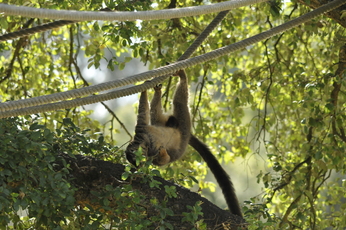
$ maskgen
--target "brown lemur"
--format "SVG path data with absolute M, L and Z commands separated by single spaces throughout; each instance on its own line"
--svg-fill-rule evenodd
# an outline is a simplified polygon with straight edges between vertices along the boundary
M 173 115 L 168 115 L 163 113 L 161 101 L 161 84 L 154 87 L 155 93 L 150 105 L 150 115 L 149 112 L 149 105 L 147 91 L 142 92 L 140 97 L 137 122 L 134 139 L 128 146 L 125 152 L 129 162 L 137 167 L 136 162 L 135 153 L 141 146 L 143 154 L 152 159 L 153 164 L 161 166 L 177 160 L 182 157 L 188 144 L 189 144 L 200 154 L 211 170 L 221 188 L 231 213 L 242 217 L 240 206 L 232 183 L 229 176 L 224 170 L 218 161 L 207 146 L 195 136 L 191 132 L 191 125 L 190 114 L 188 104 L 188 84 L 186 75 L 184 70 L 181 70 L 176 73 L 181 78 L 176 88 L 173 99 Z

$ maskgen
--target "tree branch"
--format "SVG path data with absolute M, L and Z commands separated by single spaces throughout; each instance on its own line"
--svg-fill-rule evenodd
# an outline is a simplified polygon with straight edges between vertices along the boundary
M 343 127 L 338 127 L 336 120 L 337 118 L 337 114 L 339 94 L 341 90 L 342 84 L 343 75 L 345 71 L 346 67 L 346 45 L 345 45 L 340 48 L 339 55 L 339 59 L 338 68 L 336 71 L 335 75 L 335 79 L 333 83 L 333 89 L 330 96 L 332 105 L 333 104 L 334 109 L 331 114 L 332 116 L 332 126 L 333 134 L 339 136 L 342 141 L 346 142 L 346 138 Z
M 334 20 L 342 26 L 346 28 L 346 17 L 341 18 L 342 14 L 342 11 L 346 10 L 346 5 L 343 5 L 339 7 L 338 8 L 327 13 L 326 12 L 326 16 Z M 308 1 L 302 0 L 298 0 L 298 2 L 309 7 L 313 9 L 315 9 L 329 2 L 329 0 L 312 0 Z
M 0 84 L 4 82 L 5 80 L 9 79 L 12 73 L 13 68 L 16 57 L 17 58 L 19 59 L 20 52 L 23 47 L 27 44 L 27 37 L 22 37 L 24 38 L 20 38 L 15 46 L 15 50 L 14 50 L 12 58 L 10 62 L 6 71 L 5 72 L 5 76 L 1 79 L 0 80 Z M 33 17 L 24 24 L 22 28 L 25 29 L 29 27 L 34 21 Z
M 60 154 L 61 160 L 56 162 L 55 170 L 61 170 L 64 166 L 63 161 L 70 165 L 69 172 L 69 178 L 66 178 L 71 184 L 75 186 L 77 190 L 75 193 L 76 205 L 85 206 L 100 207 L 102 200 L 94 195 L 96 192 L 104 191 L 106 186 L 109 185 L 115 187 L 131 184 L 133 189 L 138 191 L 146 198 L 141 201 L 141 206 L 146 209 L 146 214 L 149 219 L 152 216 L 159 215 L 158 211 L 150 201 L 153 198 L 157 199 L 159 203 L 163 203 L 173 211 L 175 215 L 171 216 L 167 215 L 163 221 L 170 223 L 177 229 L 191 229 L 191 223 L 181 221 L 183 217 L 182 213 L 186 212 L 190 213 L 192 211 L 186 206 L 194 206 L 197 202 L 201 202 L 203 217 L 199 216 L 207 225 L 208 229 L 241 229 L 238 227 L 246 228 L 244 221 L 239 217 L 230 213 L 229 211 L 223 210 L 198 194 L 159 177 L 154 177 L 155 180 L 161 183 L 158 188 L 152 188 L 149 183 L 150 181 L 146 176 L 133 178 L 130 180 L 124 181 L 120 178 L 125 171 L 125 167 L 121 164 L 117 164 L 89 157 L 78 155 L 72 157 L 66 154 Z M 165 186 L 175 186 L 177 198 L 169 198 L 165 190 Z M 119 197 L 114 197 L 114 199 L 110 198 L 110 207 L 116 206 L 119 201 Z M 131 199 L 133 198 L 120 196 L 120 199 Z

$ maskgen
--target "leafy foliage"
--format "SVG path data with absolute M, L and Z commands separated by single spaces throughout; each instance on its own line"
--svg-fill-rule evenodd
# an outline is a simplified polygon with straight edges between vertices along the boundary
M 0 121 L 1 148 L 0 163 L 1 185 L 0 189 L 1 193 L 0 220 L 1 225 L 6 226 L 11 220 L 14 229 L 26 229 L 31 222 L 38 226 L 45 225 L 52 229 L 64 222 L 72 215 L 71 211 L 74 206 L 73 190 L 70 185 L 64 178 L 68 173 L 67 169 L 63 169 L 59 171 L 54 170 L 54 163 L 57 159 L 57 146 L 59 143 L 57 136 L 44 126 L 35 122 L 30 125 L 26 122 L 17 118 L 13 118 Z M 27 209 L 28 216 L 23 219 L 16 212 Z
M 346 138 L 344 130 L 345 118 L 345 71 L 339 56 L 345 43 L 345 29 L 334 21 L 323 16 L 301 26 L 250 47 L 240 52 L 187 69 L 191 84 L 191 110 L 194 123 L 194 133 L 205 140 L 220 160 L 228 163 L 241 156 L 246 161 L 254 160 L 266 166 L 258 169 L 247 168 L 263 187 L 263 193 L 255 197 L 246 197 L 244 209 L 250 229 L 311 229 L 331 227 L 337 229 L 345 228 L 345 181 L 340 179 L 345 175 L 344 155 Z M 112 132 L 122 133 L 135 124 L 123 124 L 117 115 L 121 108 L 110 114 L 107 122 L 101 123 L 88 117 L 91 112 L 78 107 L 44 114 L 32 120 L 28 117 L 1 120 L 0 174 L 3 179 L 0 189 L 0 223 L 4 225 L 11 221 L 16 229 L 43 224 L 52 229 L 63 223 L 71 228 L 91 228 L 110 222 L 117 223 L 118 228 L 143 229 L 150 225 L 149 221 L 141 218 L 139 207 L 125 202 L 114 211 L 121 216 L 121 207 L 131 210 L 124 221 L 107 219 L 104 213 L 83 209 L 74 212 L 73 188 L 65 181 L 66 171 L 54 172 L 52 165 L 59 151 L 71 154 L 86 154 L 117 162 L 126 163 L 116 144 L 127 144 L 117 142 Z M 162 66 L 175 61 L 186 49 L 215 15 L 202 15 L 178 19 L 128 22 L 83 22 L 22 38 L 0 43 L 0 97 L 2 101 L 22 99 L 84 87 L 89 84 L 85 76 L 89 70 L 118 71 L 128 66 L 130 61 L 136 58 L 151 68 Z M 195 55 L 202 54 L 264 31 L 305 13 L 310 10 L 295 1 L 276 1 L 276 3 L 254 5 L 231 11 L 227 17 L 197 51 Z M 8 0 L 7 4 L 26 5 L 52 9 L 99 10 L 107 7 L 112 10 L 132 11 L 181 7 L 201 4 L 201 1 L 113 1 L 42 1 Z M 203 180 L 208 169 L 196 153 L 190 150 L 183 159 L 166 168 L 155 170 L 149 167 L 146 173 L 159 174 L 184 186 L 191 187 L 197 183 L 201 189 L 216 187 Z M 48 21 L 10 16 L 1 16 L 0 20 L 2 34 L 35 26 Z M 163 104 L 168 111 L 176 79 L 168 80 Z M 111 193 L 128 194 L 139 202 L 139 194 L 129 192 L 130 188 L 120 191 L 107 188 L 98 196 L 105 197 Z M 191 208 L 193 212 L 185 215 L 185 220 L 193 222 L 199 214 L 197 206 Z M 157 204 L 163 216 L 151 221 L 160 221 L 167 215 L 173 215 L 167 207 Z M 24 218 L 17 215 L 18 209 L 28 209 L 29 216 Z M 167 196 L 175 197 L 174 189 L 166 187 Z M 121 130 L 115 128 L 114 121 L 120 121 Z M 167 224 L 162 222 L 162 228 L 173 229 Z M 153 180 L 151 185 L 155 187 L 157 182 Z M 128 171 L 124 178 L 132 175 Z M 238 173 L 231 178 L 241 177 Z M 39 190 L 44 185 L 46 191 Z
M 199 229 L 207 227 L 203 225 L 204 224 L 199 223 L 198 218 L 199 215 L 203 215 L 203 212 L 202 214 L 200 204 L 197 203 L 196 205 L 192 207 L 190 206 L 187 207 L 193 212 L 189 213 L 184 212 L 183 215 L 184 216 L 182 220 L 183 221 L 191 222 L 196 228 L 192 228 L 195 229 Z
M 86 136 L 87 131 L 81 131 L 69 119 L 65 119 L 63 128 L 53 132 L 31 119 L 27 120 L 15 118 L 1 120 L 0 125 L 1 146 L 0 165 L 1 184 L 0 189 L 1 199 L 0 212 L 0 226 L 7 226 L 7 229 L 27 229 L 31 227 L 38 229 L 93 229 L 108 226 L 119 228 L 143 229 L 157 222 L 164 227 L 171 226 L 163 221 L 166 215 L 173 215 L 172 210 L 156 202 L 155 207 L 161 216 L 148 219 L 143 207 L 143 195 L 132 188 L 131 184 L 126 184 L 121 187 L 106 186 L 99 191 L 91 191 L 92 195 L 97 198 L 98 206 L 94 206 L 87 203 L 76 204 L 75 197 L 79 195 L 75 193 L 76 188 L 68 182 L 70 166 L 64 162 L 65 168 L 59 169 L 55 167 L 57 161 L 65 160 L 58 155 L 64 152 L 72 154 L 85 154 L 86 148 L 92 154 L 101 158 L 107 157 L 108 153 L 115 150 L 100 138 L 96 141 Z M 154 180 L 153 176 L 158 175 L 158 171 L 148 171 L 148 167 L 144 167 L 145 173 L 150 176 L 146 178 L 154 188 L 160 183 Z M 166 190 L 172 197 L 176 197 L 175 188 L 166 186 Z M 139 170 L 132 176 L 139 177 L 143 176 L 143 171 Z M 111 201 L 115 199 L 116 206 Z

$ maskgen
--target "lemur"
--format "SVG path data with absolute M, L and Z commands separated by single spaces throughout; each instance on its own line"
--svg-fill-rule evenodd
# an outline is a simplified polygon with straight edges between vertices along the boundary
M 134 139 L 128 146 L 125 152 L 129 162 L 137 167 L 134 152 L 142 146 L 142 151 L 147 157 L 151 158 L 154 165 L 162 166 L 177 160 L 182 157 L 188 144 L 189 144 L 200 154 L 211 170 L 221 188 L 231 213 L 243 217 L 233 185 L 229 176 L 224 170 L 218 161 L 207 146 L 195 136 L 191 132 L 191 125 L 190 114 L 188 104 L 188 84 L 186 75 L 184 70 L 181 70 L 176 73 L 181 78 L 176 88 L 173 99 L 173 115 L 168 115 L 163 113 L 161 101 L 161 84 L 154 87 L 155 92 L 149 108 L 148 96 L 146 91 L 142 92 L 140 97 L 137 122 Z

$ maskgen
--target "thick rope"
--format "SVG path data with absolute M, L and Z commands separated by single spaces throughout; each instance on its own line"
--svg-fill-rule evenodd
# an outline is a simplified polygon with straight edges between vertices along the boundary
M 22 29 L 0 36 L 0 42 L 8 40 L 12 40 L 18 38 L 31 35 L 35 33 L 42 32 L 67 25 L 76 23 L 76 21 L 63 20 L 59 20 L 57 21 L 56 21 L 44 24 L 30 28 Z M 103 9 L 100 9 L 100 11 L 107 11 L 107 9 Z
M 206 62 L 241 49 L 258 42 L 269 38 L 299 25 L 310 20 L 315 17 L 334 9 L 346 3 L 345 0 L 335 0 L 298 18 L 292 20 L 281 25 L 259 34 L 228 46 L 220 48 L 211 52 L 187 60 L 179 61 L 173 64 L 166 66 L 140 74 L 132 76 L 133 77 L 143 76 L 143 78 L 150 79 L 145 77 L 164 75 L 164 72 L 173 73 L 180 69 Z M 129 88 L 116 90 L 109 93 L 81 98 L 69 101 L 65 101 L 56 103 L 9 111 L 3 112 L 0 113 L 0 118 L 36 113 L 68 108 L 89 104 L 112 99 L 136 93 L 146 90 L 152 87 L 163 80 L 167 76 L 161 76 L 161 77 L 154 79 L 150 82 Z
M 97 91 L 97 89 L 93 90 L 90 86 L 85 88 L 71 90 L 66 92 L 62 92 L 48 95 L 41 96 L 33 98 L 19 100 L 17 101 L 13 101 L 2 103 L 0 103 L 0 112 L 28 107 L 51 103 L 51 102 L 60 101 L 72 98 L 80 97 L 92 94 L 98 92 L 102 91 L 104 90 Z M 183 60 L 191 56 L 193 52 L 197 49 L 208 36 L 211 32 L 222 20 L 226 16 L 229 11 L 223 11 L 218 14 L 213 20 L 205 29 L 196 39 L 178 60 Z M 112 82 L 114 83 L 110 89 L 112 89 L 130 84 L 138 81 L 127 78 L 125 79 L 119 79 Z M 166 78 L 171 75 L 166 75 L 166 77 L 162 79 L 162 81 Z M 107 81 L 104 85 L 104 87 L 108 85 Z M 150 79 L 150 74 L 149 77 L 143 80 Z M 100 86 L 100 84 L 95 86 Z M 100 88 L 103 89 L 103 87 Z
M 103 12 L 85 11 L 63 10 L 57 10 L 37 8 L 30 7 L 9 5 L 1 3 L 0 6 L 0 12 L 6 15 L 30 17 L 33 18 L 59 19 L 75 21 L 89 21 L 94 20 L 115 21 L 113 20 L 121 21 L 148 20 L 167 19 L 184 17 L 189 16 L 193 16 L 212 13 L 234 9 L 240 7 L 267 1 L 268 0 L 234 0 L 201 6 L 196 6 L 181 8 L 167 9 L 152 11 L 124 12 L 125 11 Z
M 199 56 L 189 59 L 183 62 L 179 62 L 139 74 L 123 79 L 103 83 L 96 85 L 59 93 L 52 94 L 29 99 L 22 100 L 3 103 L 0 104 L 0 110 L 1 112 L 9 110 L 44 104 L 51 99 L 54 101 L 64 100 L 68 98 L 73 98 L 80 97 L 102 91 L 131 84 L 140 81 L 148 80 L 152 77 L 156 77 L 173 73 L 180 69 L 181 69 L 208 61 L 246 47 L 250 45 L 269 38 L 310 20 L 317 16 L 333 9 L 344 3 L 342 0 L 336 0 L 310 12 L 300 17 L 290 21 L 247 39 L 241 41 Z M 143 84 L 143 89 L 134 93 L 137 93 L 147 89 L 148 82 L 147 84 Z M 164 76 L 159 79 L 165 80 Z
M 202 32 L 196 39 L 188 48 L 184 53 L 178 60 L 183 60 L 191 56 L 194 52 L 202 43 L 223 19 L 227 14 L 230 11 L 221 11 L 213 20 Z M 162 76 L 154 79 L 150 82 L 144 83 L 149 85 L 145 86 L 149 88 L 151 88 L 170 76 L 171 75 L 165 75 L 167 76 Z M 26 114 L 31 114 L 36 113 L 37 109 L 36 107 L 30 107 L 28 108 L 20 109 L 26 112 L 24 113 Z M 47 104 L 52 106 L 50 106 L 45 108 L 50 110 L 48 111 L 53 111 L 49 109 L 58 110 L 56 103 L 54 104 Z M 123 89 L 124 96 L 132 90 L 136 88 L 136 86 L 131 88 L 125 89 Z M 132 95 L 130 94 L 132 93 L 128 94 L 126 95 Z M 140 86 L 138 87 L 142 87 L 144 86 Z M 63 104 L 66 105 L 66 103 Z
M 214 18 L 212 22 L 209 23 L 209 24 L 196 39 L 188 48 L 178 59 L 178 61 L 184 60 L 190 57 L 194 52 L 203 42 L 216 27 L 223 19 L 228 13 L 230 11 L 228 10 L 220 12 L 215 18 Z
M 70 24 L 77 23 L 73 21 L 62 20 L 58 20 L 60 21 L 56 21 L 49 23 L 44 24 L 42 25 L 36 26 L 32 28 L 23 29 L 0 36 L 0 42 L 8 40 L 10 40 L 26 36 L 36 33 L 40 32 L 44 32 L 44 31 L 60 27 Z

